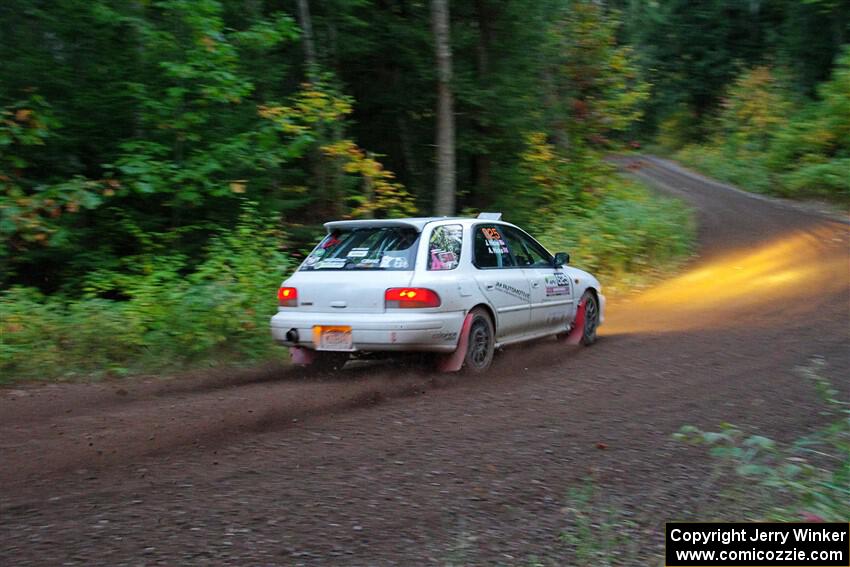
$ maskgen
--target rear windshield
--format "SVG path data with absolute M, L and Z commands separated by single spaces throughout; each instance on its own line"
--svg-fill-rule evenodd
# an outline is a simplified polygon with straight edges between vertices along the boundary
M 348 230 L 334 230 L 326 236 L 305 260 L 301 266 L 299 271 L 328 270 L 413 270 L 415 262 L 416 246 L 420 234 L 413 228 L 393 227 L 350 229 Z

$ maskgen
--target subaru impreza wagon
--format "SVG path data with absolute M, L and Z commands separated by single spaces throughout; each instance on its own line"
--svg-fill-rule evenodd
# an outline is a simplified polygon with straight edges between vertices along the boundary
M 483 213 L 477 218 L 430 217 L 383 220 L 344 220 L 325 223 L 326 236 L 278 290 L 279 310 L 271 319 L 272 335 L 277 342 L 291 348 L 293 362 L 328 369 L 342 366 L 350 357 L 368 354 L 407 351 L 436 353 L 439 367 L 444 371 L 484 372 L 492 362 L 494 350 L 507 345 L 556 335 L 571 343 L 592 344 L 604 316 L 605 300 L 598 280 L 587 272 L 570 266 L 568 253 L 553 254 L 518 226 L 502 221 L 499 213 Z

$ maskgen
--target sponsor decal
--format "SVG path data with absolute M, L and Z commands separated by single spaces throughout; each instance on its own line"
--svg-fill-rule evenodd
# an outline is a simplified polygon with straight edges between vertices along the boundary
M 316 269 L 322 269 L 326 268 L 331 269 L 336 269 L 343 268 L 347 261 L 346 259 L 338 258 L 330 259 L 323 260 L 316 265 Z
M 404 269 L 409 267 L 409 263 L 406 257 L 402 257 L 384 256 L 381 258 L 380 267 L 383 268 L 391 268 Z
M 347 254 L 347 258 L 362 258 L 368 255 L 369 252 L 369 248 L 352 248 Z
M 502 282 L 497 282 L 495 286 L 497 290 L 512 296 L 528 301 L 530 300 L 530 293 L 528 292 Z
M 570 292 L 570 282 L 568 277 L 564 274 L 560 273 L 553 274 L 555 275 L 545 277 L 545 290 L 546 296 L 553 296 L 568 295 Z
M 451 341 L 456 340 L 457 336 L 457 332 L 441 332 L 439 333 L 434 333 L 431 338 L 434 339 L 446 341 Z
M 306 266 L 314 266 L 318 262 L 324 257 L 326 253 L 325 249 L 320 248 L 315 250 L 306 258 L 305 263 Z

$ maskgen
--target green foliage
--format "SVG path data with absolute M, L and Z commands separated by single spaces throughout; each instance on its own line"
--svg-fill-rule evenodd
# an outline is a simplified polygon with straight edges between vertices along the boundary
M 552 250 L 566 250 L 571 252 L 573 264 L 590 271 L 609 282 L 623 282 L 631 275 L 642 274 L 651 276 L 662 274 L 674 268 L 690 254 L 695 238 L 695 224 L 691 210 L 678 200 L 660 197 L 634 182 L 613 175 L 607 185 L 602 188 L 603 194 L 599 204 L 589 216 L 565 216 L 553 224 L 541 240 Z
M 816 357 L 808 366 L 799 369 L 802 375 L 812 381 L 826 405 L 826 413 L 833 421 L 828 425 L 787 445 L 759 435 L 749 435 L 734 425 L 723 424 L 720 431 L 710 432 L 691 426 L 683 426 L 675 436 L 679 440 L 710 447 L 711 454 L 730 466 L 739 477 L 756 480 L 765 490 L 767 497 L 783 504 L 773 510 L 772 515 L 779 520 L 819 519 L 827 521 L 845 521 L 850 514 L 850 402 L 839 400 L 837 391 L 822 374 L 825 362 Z
M 717 121 L 718 126 L 708 144 L 686 146 L 676 154 L 679 159 L 712 175 L 754 191 L 794 197 L 823 197 L 845 203 L 850 201 L 850 102 L 850 47 L 838 59 L 831 79 L 820 86 L 820 99 L 806 101 L 794 112 L 770 69 L 761 67 L 743 73 L 730 88 Z
M 544 132 L 534 132 L 526 136 L 526 148 L 521 157 L 517 190 L 518 206 L 512 207 L 518 221 L 536 233 L 546 230 L 554 223 L 565 215 L 575 214 L 586 215 L 598 201 L 599 187 L 602 183 L 602 172 L 611 173 L 599 159 L 589 154 L 580 158 L 569 159 L 553 144 L 548 142 Z
M 681 201 L 658 196 L 642 185 L 617 175 L 615 169 L 590 153 L 584 156 L 568 158 L 553 144 L 547 143 L 542 132 L 527 136 L 527 146 L 520 163 L 517 200 L 502 206 L 510 212 L 510 220 L 528 228 L 551 250 L 566 250 L 571 252 L 573 263 L 610 281 L 623 282 L 633 274 L 655 275 L 668 271 L 689 254 L 695 238 L 695 223 L 691 212 Z
M 750 153 L 764 152 L 768 147 L 777 129 L 785 122 L 789 109 L 789 103 L 784 99 L 782 87 L 773 72 L 768 67 L 755 67 L 739 75 L 730 86 L 721 102 L 721 111 L 718 118 L 718 124 L 714 134 L 718 143 L 725 143 L 734 151 Z
M 698 133 L 695 129 L 696 117 L 691 109 L 681 104 L 676 110 L 669 113 L 658 123 L 655 141 L 666 151 L 674 151 L 679 150 L 688 145 L 697 137 Z
M 293 6 L 265 0 L 157 0 L 116 3 L 103 0 L 9 0 L 0 6 L 0 114 L 0 289 L 3 312 L 16 320 L 4 338 L 3 375 L 39 376 L 110 369 L 119 372 L 217 359 L 257 360 L 274 352 L 265 330 L 282 261 L 239 246 L 246 222 L 242 204 L 249 201 L 265 226 L 286 226 L 292 252 L 303 248 L 328 218 L 408 216 L 432 201 L 435 81 L 428 3 L 376 3 L 365 0 L 310 2 L 317 66 L 307 71 Z M 481 2 L 452 4 L 452 39 L 457 126 L 458 208 L 502 208 L 537 233 L 550 230 L 557 248 L 568 247 L 582 264 L 608 275 L 657 269 L 686 239 L 661 221 L 685 221 L 685 213 L 636 189 L 622 189 L 600 157 L 641 118 L 649 96 L 639 53 L 624 43 L 620 12 L 589 0 Z M 116 340 L 96 345 L 99 325 Z M 582 242 L 581 234 L 607 235 Z
M 818 84 L 828 79 L 836 58 L 850 35 L 850 5 L 846 2 L 829 0 L 797 1 L 762 1 L 716 0 L 700 2 L 685 0 L 617 0 L 609 3 L 624 10 L 625 41 L 633 45 L 638 56 L 642 73 L 652 85 L 652 96 L 646 103 L 647 119 L 641 127 L 643 134 L 657 134 L 659 126 L 683 109 L 693 118 L 685 127 L 690 135 L 689 143 L 702 143 L 708 135 L 725 93 L 743 69 L 765 66 L 779 67 L 789 71 L 784 90 L 790 99 L 815 95 Z
M 768 154 L 769 166 L 778 173 L 783 193 L 793 195 L 808 195 L 833 196 L 845 200 L 850 199 L 850 174 L 847 166 L 850 159 L 850 47 L 847 47 L 837 62 L 831 79 L 821 85 L 819 92 L 820 98 L 796 113 L 776 135 Z
M 563 127 L 569 134 L 569 143 L 573 146 L 589 144 L 599 145 L 609 133 L 626 130 L 644 114 L 642 106 L 649 96 L 649 85 L 641 79 L 632 48 L 618 44 L 616 36 L 620 23 L 616 13 L 605 12 L 599 3 L 586 0 L 576 0 L 565 7 L 562 18 L 554 23 L 548 31 L 548 52 L 551 68 L 548 73 L 551 78 L 553 121 L 556 128 Z
M 102 270 L 88 277 L 86 297 L 78 299 L 56 295 L 46 296 L 31 288 L 15 287 L 0 293 L 0 319 L 2 326 L 0 345 L 0 372 L 5 380 L 23 377 L 41 379 L 106 371 L 118 374 L 220 361 L 245 363 L 283 355 L 269 339 L 266 329 L 268 318 L 276 306 L 274 291 L 292 264 L 281 251 L 281 234 L 269 217 L 258 214 L 255 204 L 246 203 L 234 229 L 220 232 L 211 239 L 202 262 L 187 276 L 187 259 L 178 253 L 163 252 L 126 259 L 128 268 L 120 270 Z M 101 296 L 120 296 L 121 300 L 105 299 Z
M 24 100 L 15 102 L 0 110 L 0 188 L 0 234 L 9 246 L 0 247 L 0 259 L 9 254 L 10 248 L 20 254 L 35 244 L 61 239 L 63 227 L 57 219 L 65 214 L 78 212 L 81 208 L 92 209 L 101 204 L 104 194 L 110 191 L 108 183 L 88 180 L 79 176 L 54 184 L 38 183 L 28 175 L 33 166 L 33 154 L 50 141 L 51 129 L 58 126 L 49 105 L 42 96 L 33 95 Z
M 510 219 L 538 234 L 551 249 L 572 251 L 576 263 L 601 275 L 623 280 L 625 274 L 663 271 L 689 251 L 693 238 L 693 224 L 687 211 L 680 203 L 656 197 L 644 189 L 615 175 L 614 169 L 603 161 L 600 152 L 610 144 L 609 136 L 628 129 L 642 115 L 642 105 L 648 96 L 648 86 L 640 77 L 633 52 L 615 41 L 619 23 L 616 13 L 605 12 L 596 2 L 571 2 L 547 28 L 547 43 L 543 49 L 549 63 L 544 68 L 548 82 L 541 96 L 547 130 L 533 130 L 523 134 L 524 145 L 513 173 L 514 187 L 499 200 L 502 209 L 511 211 Z
M 55 7 L 57 13 L 74 8 L 87 24 L 104 26 L 133 40 L 130 44 L 116 43 L 115 37 L 95 37 L 101 50 L 119 49 L 112 64 L 131 67 L 136 73 L 112 88 L 122 93 L 121 107 L 131 112 L 89 117 L 116 135 L 101 145 L 86 167 L 57 167 L 55 155 L 64 163 L 78 162 L 64 145 L 74 142 L 86 153 L 92 136 L 75 133 L 77 115 L 67 108 L 69 99 L 85 93 L 85 104 L 94 105 L 97 99 L 69 76 L 56 103 L 38 94 L 5 104 L 0 125 L 0 181 L 3 192 L 0 251 L 5 262 L 1 284 L 35 285 L 45 290 L 79 294 L 89 273 L 122 264 L 125 257 L 149 254 L 150 235 L 168 235 L 169 246 L 190 258 L 197 258 L 215 228 L 235 225 L 238 200 L 248 196 L 263 208 L 312 224 L 348 214 L 393 214 L 413 211 L 411 196 L 374 157 L 360 159 L 358 171 L 350 171 L 352 159 L 322 158 L 321 147 L 344 139 L 345 121 L 352 111 L 352 100 L 340 93 L 338 84 L 329 73 L 296 89 L 284 88 L 282 80 L 271 89 L 266 80 L 275 50 L 298 36 L 292 18 L 279 12 L 253 9 L 233 15 L 234 2 L 169 0 L 121 5 L 99 2 L 78 6 L 70 0 Z M 47 35 L 62 24 L 57 19 L 38 20 Z M 49 85 L 49 76 L 34 75 L 34 80 Z M 258 69 L 251 65 L 255 59 L 267 61 Z
M 850 199 L 850 158 L 839 158 L 820 163 L 805 164 L 781 177 L 783 185 L 782 193 L 788 195 L 812 195 L 845 200 Z
M 719 180 L 725 181 L 754 192 L 768 194 L 774 192 L 776 188 L 775 181 L 765 162 L 765 156 L 756 154 L 748 153 L 746 158 L 740 157 L 726 147 L 688 145 L 675 153 L 676 159 Z

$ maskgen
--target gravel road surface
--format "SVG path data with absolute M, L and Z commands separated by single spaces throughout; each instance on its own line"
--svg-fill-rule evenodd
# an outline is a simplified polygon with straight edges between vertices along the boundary
M 711 429 L 726 421 L 776 439 L 791 440 L 822 423 L 817 395 L 797 369 L 815 359 L 825 362 L 824 373 L 847 395 L 850 383 L 850 225 L 812 211 L 735 191 L 662 160 L 647 157 L 618 160 L 634 175 L 691 203 L 698 212 L 700 248 L 685 273 L 635 297 L 612 297 L 599 343 L 590 348 L 564 346 L 553 341 L 506 350 L 487 375 L 473 378 L 430 374 L 420 367 L 393 362 L 355 365 L 332 377 L 307 378 L 297 369 L 277 367 L 193 375 L 178 381 L 152 377 L 91 384 L 21 385 L 0 389 L 0 565 L 554 565 L 583 564 L 569 538 L 591 523 L 595 531 L 579 545 L 604 548 L 610 522 L 629 527 L 625 538 L 611 546 L 611 564 L 660 564 L 664 520 L 706 519 L 717 510 L 720 489 L 705 451 L 675 442 L 670 436 L 686 423 Z

